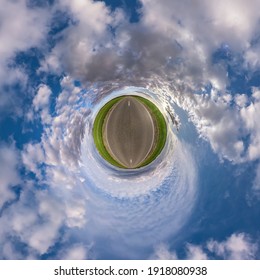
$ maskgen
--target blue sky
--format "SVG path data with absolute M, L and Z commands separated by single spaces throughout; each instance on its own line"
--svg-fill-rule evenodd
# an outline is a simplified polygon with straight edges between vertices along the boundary
M 146 0 L 134 1 L 112 0 L 102 1 L 80 0 L 47 1 L 3 0 L 0 10 L 0 181 L 0 259 L 259 259 L 260 215 L 260 82 L 259 0 L 252 0 L 249 6 L 244 0 L 216 1 L 166 1 Z M 148 167 L 134 173 L 115 170 L 100 157 L 94 146 L 91 130 L 96 111 L 108 100 L 115 96 L 136 92 L 154 101 L 166 115 L 169 133 L 166 146 L 162 154 Z M 173 125 L 168 114 L 169 109 L 179 122 L 179 130 Z

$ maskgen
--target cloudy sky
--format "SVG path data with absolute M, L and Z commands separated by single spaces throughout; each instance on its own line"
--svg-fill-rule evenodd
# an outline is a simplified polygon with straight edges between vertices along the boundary
M 2 0 L 0 8 L 0 236 L 0 259 L 260 259 L 260 56 L 260 2 L 239 0 L 182 0 L 106 0 L 102 1 L 82 0 Z M 164 151 L 151 165 L 137 172 L 124 172 L 114 169 L 101 159 L 94 146 L 91 132 L 94 117 L 100 107 L 108 100 L 116 96 L 135 92 L 153 100 L 165 114 L 168 124 L 168 138 Z M 170 121 L 169 111 L 178 121 L 178 127 Z

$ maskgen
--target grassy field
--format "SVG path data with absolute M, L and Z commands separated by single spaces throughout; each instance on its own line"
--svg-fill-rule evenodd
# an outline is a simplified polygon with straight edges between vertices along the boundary
M 148 100 L 139 96 L 133 96 L 143 103 L 150 112 L 156 124 L 155 144 L 151 152 L 141 165 L 136 168 L 140 168 L 152 162 L 161 152 L 165 144 L 167 136 L 167 127 L 164 116 L 162 114 L 155 104 Z M 103 106 L 98 113 L 95 119 L 93 127 L 93 136 L 96 147 L 101 156 L 111 164 L 118 167 L 122 168 L 126 168 L 116 161 L 109 153 L 106 148 L 104 144 L 103 137 L 103 125 L 106 117 L 111 108 L 120 100 L 125 96 L 121 96 L 116 98 L 115 98 L 110 101 Z
M 103 106 L 98 113 L 95 119 L 93 127 L 93 134 L 94 142 L 98 151 L 103 158 L 113 165 L 122 168 L 126 168 L 120 164 L 112 158 L 105 147 L 103 140 L 103 137 L 102 133 L 104 121 L 106 116 L 109 111 L 113 106 L 115 104 L 121 99 L 124 97 L 120 96 L 110 101 Z

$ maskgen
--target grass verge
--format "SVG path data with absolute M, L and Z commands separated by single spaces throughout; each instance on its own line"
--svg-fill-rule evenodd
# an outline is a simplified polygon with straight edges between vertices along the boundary
M 143 103 L 150 112 L 154 119 L 156 123 L 157 129 L 156 137 L 155 142 L 156 140 L 155 146 L 147 157 L 141 164 L 139 167 L 141 167 L 149 164 L 158 157 L 165 145 L 167 136 L 167 125 L 164 116 L 155 104 L 147 99 L 143 98 L 139 96 L 134 96 Z
M 105 147 L 103 140 L 102 130 L 104 122 L 106 116 L 110 110 L 119 100 L 123 98 L 123 96 L 121 96 L 111 100 L 102 107 L 98 113 L 95 119 L 93 127 L 93 134 L 94 142 L 98 151 L 103 158 L 107 161 L 113 165 L 122 168 L 126 168 L 120 164 L 112 158 Z

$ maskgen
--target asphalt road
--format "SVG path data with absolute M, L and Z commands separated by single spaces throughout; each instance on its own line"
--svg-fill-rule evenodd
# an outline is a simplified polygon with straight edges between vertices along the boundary
M 153 146 L 155 135 L 154 123 L 149 111 L 147 109 L 138 99 L 131 96 L 127 96 L 114 105 L 105 120 L 103 134 L 104 139 L 103 139 L 109 153 L 121 164 L 128 168 L 134 168 L 143 162 L 151 150 Z

